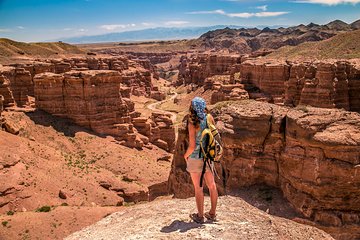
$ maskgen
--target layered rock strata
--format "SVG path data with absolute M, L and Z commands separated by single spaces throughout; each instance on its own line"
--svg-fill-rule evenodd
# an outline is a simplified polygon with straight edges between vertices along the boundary
M 11 107 L 15 105 L 15 102 L 12 91 L 10 89 L 10 82 L 8 78 L 1 73 L 0 76 L 0 95 L 4 96 L 3 97 L 3 106 L 6 107 Z
M 33 84 L 32 80 L 31 73 L 23 68 L 7 67 L 2 67 L 0 70 L 0 82 L 2 82 L 1 90 L 0 90 L 2 94 L 5 98 L 5 105 L 13 105 L 22 106 L 27 105 L 29 101 L 28 96 L 33 96 L 34 94 Z
M 173 152 L 175 145 L 175 128 L 171 119 L 171 115 L 158 112 L 153 112 L 150 118 L 141 117 L 137 117 L 132 119 L 132 123 L 139 133 L 143 135 L 142 139 L 144 143 L 150 142 L 159 147 L 169 152 Z
M 352 239 L 360 238 L 360 204 L 358 200 L 360 196 L 360 177 L 359 173 L 360 157 L 360 114 L 340 110 L 305 107 L 290 109 L 276 105 L 252 101 L 240 101 L 220 104 L 212 111 L 223 138 L 225 152 L 223 158 L 224 176 L 221 167 L 217 168 L 221 179 L 217 182 L 221 193 L 235 191 L 243 187 L 255 184 L 266 184 L 280 188 L 284 195 L 295 208 L 306 217 L 321 225 L 332 229 L 332 233 L 337 236 L 346 229 L 352 229 Z M 186 171 L 186 165 L 183 155 L 187 147 L 186 134 L 186 126 L 181 126 L 179 132 L 171 173 L 169 179 L 170 190 L 179 198 L 190 197 L 193 193 L 190 176 Z
M 33 79 L 36 74 L 44 73 L 47 72 L 59 74 L 68 72 L 72 70 L 84 71 L 91 70 L 117 70 L 122 76 L 122 86 L 130 88 L 130 95 L 145 96 L 161 100 L 164 98 L 164 94 L 153 86 L 152 81 L 152 77 L 155 77 L 155 71 L 149 61 L 143 60 L 138 62 L 132 61 L 124 57 L 94 58 L 86 57 L 82 58 L 69 58 L 60 60 L 54 59 L 50 59 L 43 62 L 45 60 L 38 60 L 30 64 L 14 64 L 10 66 L 0 68 L 0 83 L 1 81 L 0 92 L 5 98 L 5 107 L 12 104 L 21 107 L 28 104 L 28 96 L 34 96 L 34 88 Z
M 4 98 L 1 94 L 0 97 L 0 129 L 1 131 L 5 120 L 4 119 L 2 115 L 3 110 L 3 106 Z
M 91 70 L 87 71 L 73 71 L 63 74 L 44 73 L 35 76 L 34 81 L 36 102 L 36 106 L 41 109 L 56 116 L 72 119 L 76 124 L 86 127 L 100 134 L 112 135 L 134 147 L 142 147 L 142 142 L 138 138 L 131 122 L 130 113 L 134 111 L 134 105 L 130 99 L 122 98 L 120 94 L 120 90 L 121 76 L 119 72 L 106 70 Z
M 212 55 L 202 54 L 204 55 L 199 55 L 191 59 L 184 57 L 180 58 L 179 75 L 177 85 L 185 84 L 189 84 L 193 83 L 201 86 L 204 84 L 204 80 L 208 77 L 216 75 L 224 75 L 229 74 L 231 75 L 240 70 L 241 57 L 237 56 L 225 55 Z
M 333 61 L 311 62 L 295 63 L 297 62 L 281 62 L 273 60 L 264 61 L 262 60 L 242 60 L 239 56 L 235 62 L 235 59 L 219 55 L 218 57 L 204 55 L 208 57 L 195 57 L 190 60 L 183 58 L 180 67 L 180 71 L 178 83 L 191 84 L 195 84 L 209 90 L 214 82 L 212 82 L 209 88 L 209 82 L 214 75 L 221 75 L 230 76 L 228 83 L 222 81 L 222 84 L 242 84 L 244 89 L 248 92 L 250 98 L 262 100 L 282 105 L 283 104 L 290 106 L 307 105 L 325 108 L 342 108 L 346 110 L 359 112 L 360 106 L 360 95 L 358 94 L 360 87 L 360 66 L 356 62 L 350 61 Z M 229 100 L 225 97 L 215 96 L 213 102 L 224 100 Z M 233 85 L 233 88 L 239 88 L 239 85 Z
M 213 92 L 211 96 L 211 101 L 209 103 L 214 104 L 221 101 L 229 101 L 242 100 L 249 99 L 249 95 L 247 91 L 244 89 L 244 85 L 242 84 L 234 83 L 234 78 L 231 78 L 231 75 L 216 75 L 206 79 L 204 85 L 204 90 L 212 90 Z

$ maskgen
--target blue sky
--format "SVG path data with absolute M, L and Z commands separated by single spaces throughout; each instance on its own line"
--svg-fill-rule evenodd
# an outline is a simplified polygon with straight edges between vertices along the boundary
M 73 36 L 90 35 L 135 30 L 156 27 L 182 27 L 219 25 L 228 24 L 244 26 L 271 25 L 294 25 L 313 22 L 323 24 L 336 19 L 342 20 L 349 23 L 360 19 L 360 0 L 245 0 L 0 0 L 0 37 L 5 37 L 21 41 L 41 41 Z

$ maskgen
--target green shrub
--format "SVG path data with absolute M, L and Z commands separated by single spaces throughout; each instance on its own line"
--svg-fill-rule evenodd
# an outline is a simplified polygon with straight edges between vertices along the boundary
M 51 207 L 49 206 L 45 206 L 47 205 L 43 206 L 37 209 L 36 212 L 50 212 L 51 211 Z
M 10 215 L 14 215 L 14 212 L 13 211 L 9 211 L 8 210 L 7 215 L 12 216 Z

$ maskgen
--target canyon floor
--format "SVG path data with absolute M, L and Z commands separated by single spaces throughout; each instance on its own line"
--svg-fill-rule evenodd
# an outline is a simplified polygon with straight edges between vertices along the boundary
M 2 183 L 0 190 L 3 194 L 0 235 L 0 239 L 61 239 L 69 234 L 97 221 L 110 213 L 117 211 L 123 207 L 130 206 L 136 201 L 144 201 L 147 197 L 141 195 L 149 192 L 150 186 L 167 182 L 170 166 L 170 160 L 158 161 L 160 156 L 170 156 L 167 152 L 154 146 L 153 149 L 145 149 L 141 151 L 121 146 L 113 137 L 102 137 L 65 119 L 55 118 L 48 114 L 40 111 L 30 113 L 16 112 L 6 112 L 5 116 L 20 132 L 18 137 L 0 130 L 0 152 L 7 154 L 0 156 L 3 168 L 0 178 Z M 158 194 L 163 195 L 167 191 L 166 184 L 159 189 L 155 189 L 154 196 Z M 129 202 L 125 202 L 124 198 L 131 198 Z M 59 197 L 60 191 L 65 196 Z

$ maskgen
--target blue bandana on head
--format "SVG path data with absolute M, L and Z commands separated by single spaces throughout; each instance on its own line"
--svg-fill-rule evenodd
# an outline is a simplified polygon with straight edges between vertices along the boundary
M 206 127 L 206 112 L 205 114 L 206 103 L 204 99 L 199 97 L 196 97 L 192 100 L 191 105 L 192 103 L 192 108 L 194 109 L 197 115 L 200 120 L 200 125 L 201 129 L 205 129 Z

